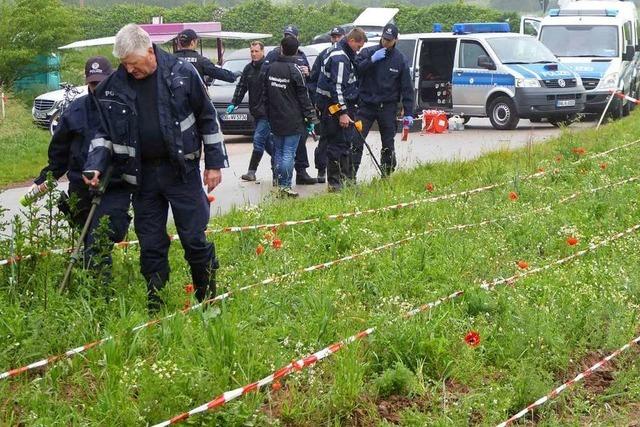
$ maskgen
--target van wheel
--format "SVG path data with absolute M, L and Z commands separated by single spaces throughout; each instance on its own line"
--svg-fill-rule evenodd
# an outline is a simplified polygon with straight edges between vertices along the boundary
M 510 130 L 515 129 L 519 121 L 519 117 L 514 103 L 509 97 L 501 96 L 492 101 L 489 107 L 489 118 L 493 127 L 499 130 Z
M 609 112 L 610 116 L 614 119 L 619 119 L 623 117 L 624 111 L 623 102 L 620 98 L 620 100 L 616 100 L 611 104 Z
M 622 116 L 624 117 L 629 116 L 629 115 L 631 111 L 631 102 L 627 102 L 622 108 Z

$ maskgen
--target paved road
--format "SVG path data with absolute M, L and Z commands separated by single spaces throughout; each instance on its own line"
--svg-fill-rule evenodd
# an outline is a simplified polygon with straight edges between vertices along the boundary
M 472 159 L 488 152 L 504 149 L 515 149 L 525 146 L 529 141 L 540 142 L 557 135 L 561 132 L 547 123 L 531 124 L 526 120 L 522 120 L 519 127 L 512 131 L 495 131 L 487 119 L 472 119 L 463 131 L 436 135 L 415 133 L 410 134 L 408 142 L 400 142 L 398 137 L 396 141 L 397 158 L 400 168 L 409 168 L 419 164 L 428 162 Z M 212 205 L 212 215 L 220 215 L 227 212 L 235 206 L 256 205 L 272 194 L 271 178 L 268 157 L 263 158 L 257 173 L 258 182 L 250 183 L 241 181 L 240 176 L 246 172 L 252 149 L 250 137 L 230 136 L 226 138 L 231 168 L 223 170 L 223 182 L 214 192 L 216 200 Z M 19 212 L 19 198 L 26 192 L 27 188 L 13 188 L 0 193 L 0 206 L 8 210 L 4 215 L 4 221 Z M 360 182 L 370 180 L 377 172 L 366 151 L 364 156 L 358 178 Z M 295 188 L 303 198 L 326 191 L 326 186 L 318 184 L 311 186 L 300 186 Z M 368 140 L 377 156 L 381 146 L 379 133 L 371 132 Z M 312 165 L 309 171 L 314 177 L 313 160 L 313 153 L 316 143 L 309 138 L 307 148 Z M 595 126 L 590 122 L 571 125 L 573 129 L 582 129 Z M 66 189 L 67 183 L 60 183 L 59 187 Z

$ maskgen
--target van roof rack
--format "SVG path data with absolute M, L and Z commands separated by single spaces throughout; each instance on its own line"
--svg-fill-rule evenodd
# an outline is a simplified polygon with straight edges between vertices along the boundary
M 562 16 L 599 16 L 614 17 L 618 16 L 619 11 L 616 9 L 585 10 L 576 9 L 550 9 L 549 16 L 555 17 Z
M 452 32 L 455 34 L 490 33 L 509 33 L 511 30 L 508 22 L 491 22 L 489 23 L 458 23 L 454 24 Z

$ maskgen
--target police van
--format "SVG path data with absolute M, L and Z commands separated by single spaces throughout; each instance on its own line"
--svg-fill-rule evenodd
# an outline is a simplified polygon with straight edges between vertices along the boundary
M 524 17 L 522 21 L 521 32 L 534 35 L 552 51 L 564 64 L 568 65 L 581 76 L 587 93 L 585 109 L 585 113 L 600 114 L 606 107 L 612 90 L 621 90 L 627 95 L 636 98 L 638 94 L 639 84 L 638 72 L 640 63 L 639 58 L 638 24 L 636 6 L 630 1 L 592 1 L 582 0 L 566 3 L 563 8 L 550 10 L 549 15 L 543 18 Z M 615 117 L 626 116 L 635 105 L 625 100 L 615 98 L 608 110 Z
M 414 79 L 416 111 L 438 108 L 452 114 L 462 115 L 467 120 L 472 117 L 489 117 L 494 128 L 501 130 L 515 128 L 521 118 L 534 119 L 546 118 L 555 125 L 565 123 L 584 109 L 585 91 L 580 77 L 568 67 L 560 63 L 548 49 L 534 37 L 510 32 L 509 23 L 466 23 L 455 24 L 451 33 L 438 32 L 400 35 L 397 46 L 408 59 Z

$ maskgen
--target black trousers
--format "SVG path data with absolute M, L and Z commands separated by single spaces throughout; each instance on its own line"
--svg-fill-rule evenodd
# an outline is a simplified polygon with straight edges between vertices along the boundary
M 366 138 L 374 122 L 378 123 L 382 144 L 380 163 L 384 174 L 387 175 L 393 172 L 397 165 L 394 142 L 395 135 L 397 131 L 397 124 L 396 119 L 398 110 L 397 103 L 391 101 L 390 103 L 372 104 L 365 103 L 360 105 L 358 110 L 357 117 L 363 123 L 362 136 Z M 360 165 L 362 156 L 362 151 L 360 151 L 355 159 L 357 172 Z

